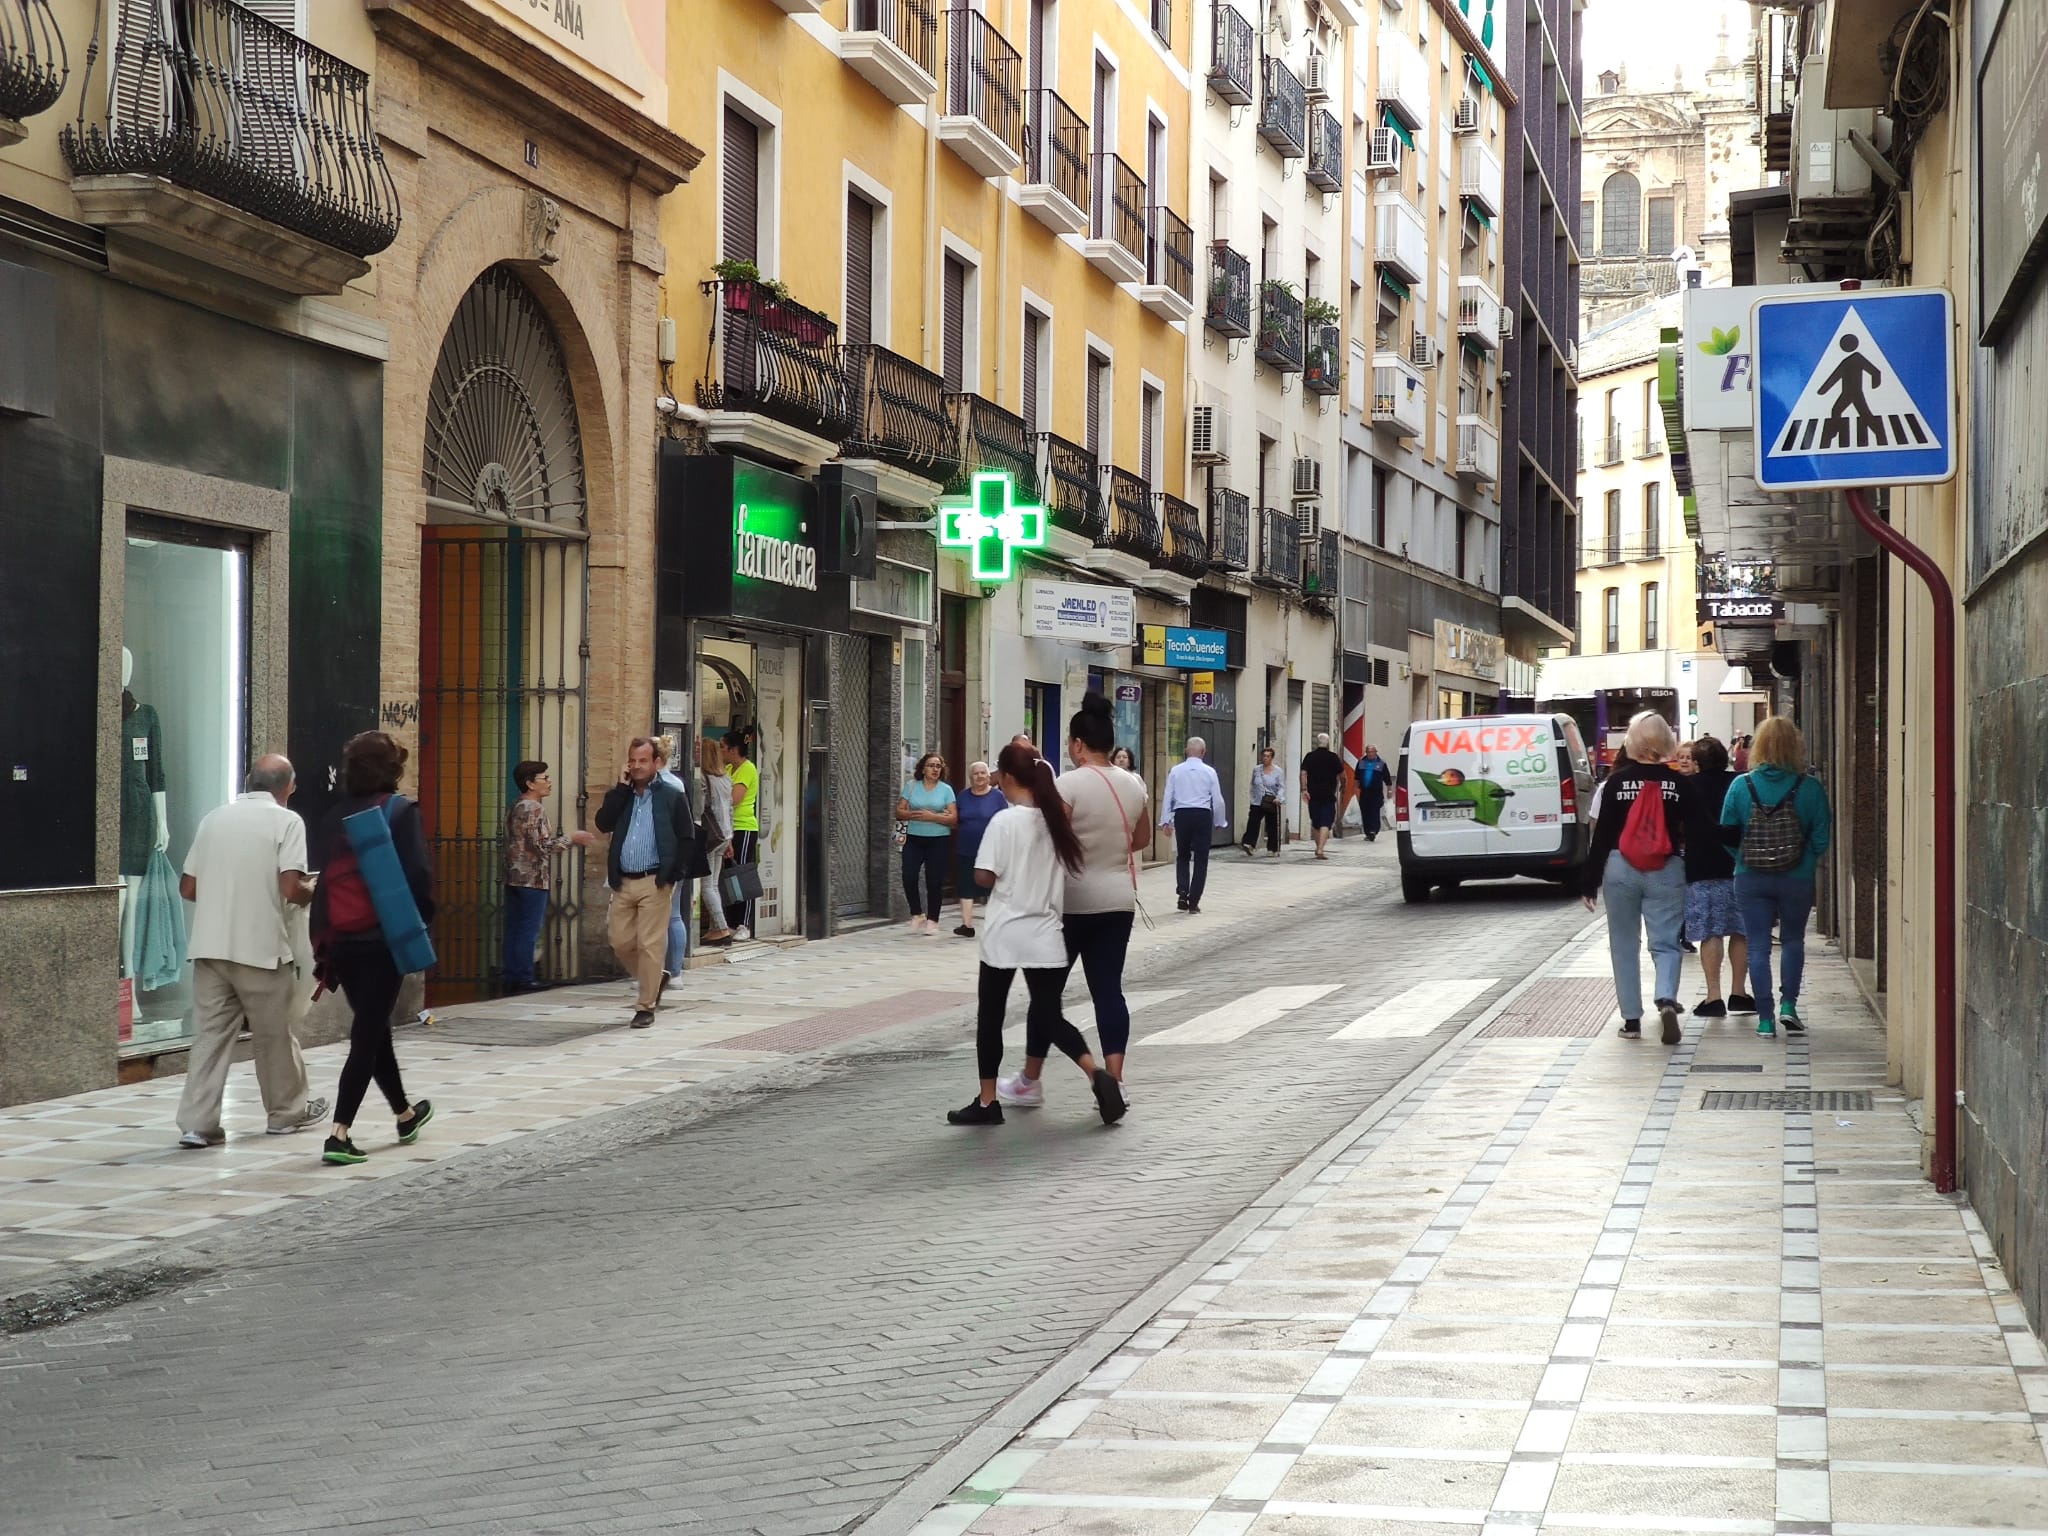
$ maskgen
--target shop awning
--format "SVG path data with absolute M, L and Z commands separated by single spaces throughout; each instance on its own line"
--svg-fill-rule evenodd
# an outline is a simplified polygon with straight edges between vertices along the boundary
M 1385 269 L 1381 268 L 1379 274 L 1381 284 L 1405 302 L 1411 295 L 1410 288 Z
M 1391 111 L 1383 109 L 1383 122 L 1412 152 L 1417 147 L 1411 132 Z
M 1490 230 L 1494 227 L 1492 218 L 1481 208 L 1468 199 L 1466 205 L 1467 211 L 1484 227 Z
M 1466 61 L 1469 68 L 1480 84 L 1482 88 L 1491 93 L 1493 92 L 1493 83 L 1488 73 L 1477 57 L 1472 55 L 1467 55 Z

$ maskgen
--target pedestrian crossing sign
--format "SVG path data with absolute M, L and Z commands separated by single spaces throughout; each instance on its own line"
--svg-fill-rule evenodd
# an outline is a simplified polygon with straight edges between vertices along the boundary
M 1941 482 L 1955 475 L 1952 297 L 1943 289 L 1884 289 L 1761 297 L 1752 309 L 1756 483 L 1765 490 L 1786 491 Z

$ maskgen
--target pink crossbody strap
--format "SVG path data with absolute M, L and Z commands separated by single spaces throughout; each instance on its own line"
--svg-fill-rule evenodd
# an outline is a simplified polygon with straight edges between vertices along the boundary
M 1086 764 L 1090 771 L 1102 778 L 1111 791 L 1112 799 L 1118 810 L 1123 832 L 1128 871 L 1135 895 L 1138 889 L 1138 874 L 1136 852 L 1132 847 L 1131 830 L 1128 817 L 1114 782 L 1107 773 L 1097 765 Z

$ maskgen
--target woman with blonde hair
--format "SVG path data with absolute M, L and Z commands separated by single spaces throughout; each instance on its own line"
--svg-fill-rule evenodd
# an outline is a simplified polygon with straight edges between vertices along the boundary
M 1791 720 L 1774 716 L 1761 724 L 1751 744 L 1751 769 L 1729 787 L 1720 815 L 1724 841 L 1735 848 L 1735 894 L 1747 940 L 1751 989 L 1759 1019 L 1756 1033 L 1769 1039 L 1781 1024 L 1788 1033 L 1803 1034 L 1806 1028 L 1796 1008 L 1803 977 L 1806 926 L 1813 905 L 1818 861 L 1831 844 L 1831 814 L 1824 788 L 1808 775 L 1804 738 Z M 1771 964 L 1773 924 L 1778 926 L 1782 951 L 1781 984 L 1774 1016 Z
M 1626 758 L 1603 784 L 1592 844 L 1585 867 L 1584 903 L 1590 912 L 1604 887 L 1612 968 L 1624 1037 L 1640 1039 L 1642 1014 L 1640 952 L 1645 928 L 1655 968 L 1655 1005 L 1660 1018 L 1662 1043 L 1675 1046 L 1682 1039 L 1677 998 L 1682 960 L 1681 931 L 1685 911 L 1684 820 L 1683 779 L 1666 763 L 1677 747 L 1675 732 L 1662 716 L 1646 710 L 1631 721 L 1626 738 Z M 1631 826 L 1632 816 L 1643 797 L 1656 797 L 1660 814 Z

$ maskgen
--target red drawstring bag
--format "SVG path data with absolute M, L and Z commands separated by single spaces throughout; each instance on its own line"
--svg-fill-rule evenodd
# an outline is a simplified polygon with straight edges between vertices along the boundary
M 1642 781 L 1630 810 L 1619 841 L 1619 851 L 1632 866 L 1645 873 L 1662 869 L 1674 852 L 1664 811 L 1664 796 L 1662 780 Z

